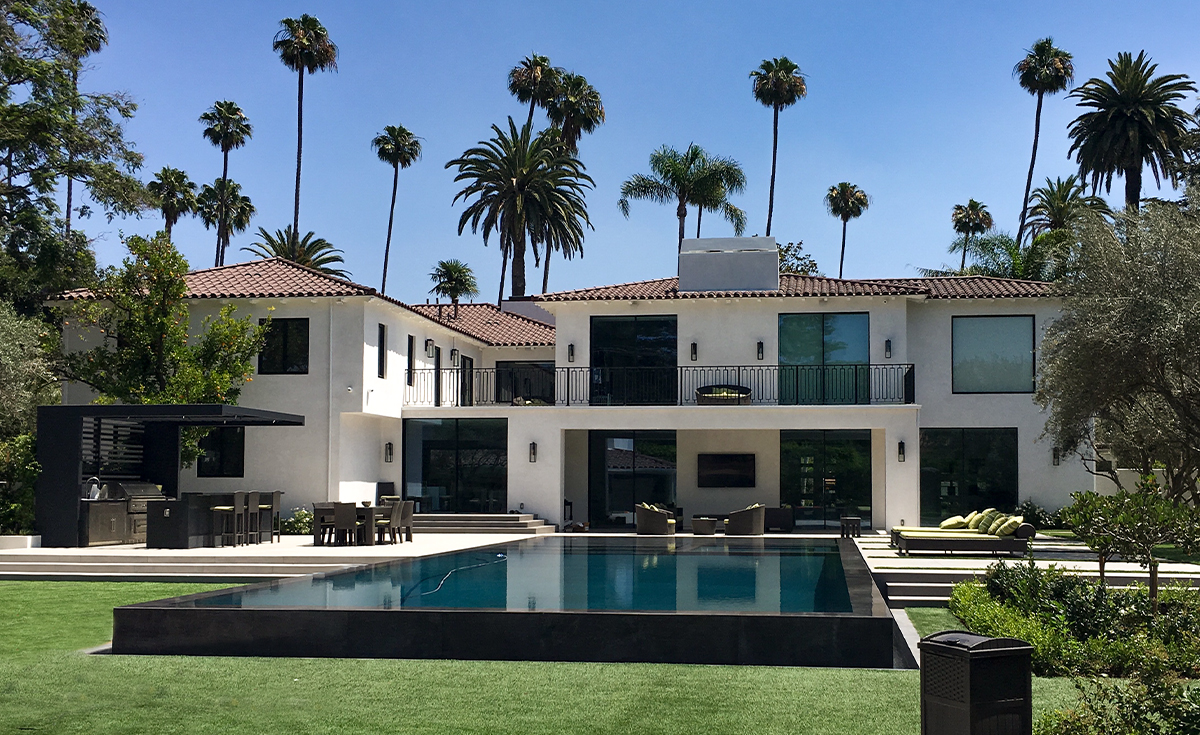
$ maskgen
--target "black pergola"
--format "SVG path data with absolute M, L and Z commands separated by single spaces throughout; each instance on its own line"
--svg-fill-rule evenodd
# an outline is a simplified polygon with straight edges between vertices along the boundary
M 161 485 L 164 496 L 177 497 L 180 465 L 179 440 L 181 427 L 264 426 L 304 426 L 305 416 L 238 406 L 214 404 L 193 404 L 101 405 L 76 405 L 41 406 L 38 410 L 37 459 L 42 468 L 36 487 L 36 525 L 44 546 L 80 546 L 85 453 L 94 461 L 96 472 L 89 472 L 105 481 L 104 467 L 119 466 L 119 471 L 109 470 L 113 479 L 135 479 Z

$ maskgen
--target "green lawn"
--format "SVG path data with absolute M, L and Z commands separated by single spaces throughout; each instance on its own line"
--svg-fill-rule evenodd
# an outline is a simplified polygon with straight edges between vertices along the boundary
M 23 731 L 104 735 L 238 733 L 581 733 L 776 733 L 898 735 L 919 732 L 919 678 L 916 671 L 896 671 L 617 664 L 88 656 L 76 650 L 102 643 L 111 635 L 111 609 L 114 605 L 195 592 L 212 586 L 122 583 L 0 582 L 0 733 Z M 1038 680 L 1034 684 L 1036 710 L 1067 704 L 1075 695 L 1069 680 Z
M 933 633 L 948 630 L 963 630 L 964 626 L 947 608 L 939 607 L 922 607 L 920 608 L 906 608 L 905 611 L 920 636 L 924 637 Z

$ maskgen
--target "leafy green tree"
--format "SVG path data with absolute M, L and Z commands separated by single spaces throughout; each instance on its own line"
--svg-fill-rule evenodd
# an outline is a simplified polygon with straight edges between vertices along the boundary
M 221 150 L 223 158 L 222 174 L 220 180 L 222 186 L 216 188 L 216 194 L 232 193 L 228 184 L 228 164 L 230 151 L 244 146 L 252 136 L 253 128 L 240 106 L 230 100 L 216 102 L 211 108 L 200 116 L 199 121 L 206 125 L 203 134 L 205 139 Z M 214 266 L 221 266 L 224 261 L 224 253 L 229 244 L 228 219 L 224 214 L 231 206 L 229 202 L 219 197 L 217 216 L 217 239 Z
M 55 27 L 60 36 L 59 43 L 67 53 L 67 58 L 72 62 L 71 75 L 71 90 L 74 97 L 79 98 L 78 79 L 83 60 L 88 56 L 99 52 L 108 42 L 108 34 L 98 10 L 89 3 L 77 0 L 66 5 L 71 21 Z M 73 181 L 72 172 L 74 162 L 73 139 L 67 142 L 67 169 L 65 219 L 64 233 L 69 237 L 71 230 L 71 220 L 73 205 Z M 78 124 L 78 104 L 73 102 L 71 111 L 74 124 Z
M 779 273 L 784 274 L 791 274 L 809 276 L 823 276 L 814 258 L 810 255 L 803 252 L 803 241 L 798 241 L 779 245 Z
M 831 215 L 839 218 L 842 223 L 841 255 L 839 261 L 839 279 L 843 278 L 843 272 L 847 225 L 850 219 L 858 218 L 866 211 L 870 203 L 868 195 L 857 186 L 848 182 L 842 182 L 829 188 L 824 200 L 827 210 Z
M 393 167 L 393 182 L 383 265 L 383 272 L 380 293 L 386 295 L 386 284 L 398 183 L 398 173 L 401 168 L 408 168 L 422 156 L 421 139 L 402 126 L 386 126 L 383 131 L 373 139 L 371 144 L 379 159 Z
M 584 193 L 593 183 L 582 163 L 570 153 L 555 131 L 544 131 L 535 136 L 528 122 L 520 131 L 509 117 L 507 132 L 493 124 L 494 136 L 446 164 L 446 168 L 458 168 L 455 180 L 468 182 L 452 201 L 463 200 L 468 203 L 459 221 L 459 235 L 469 223 L 473 233 L 482 228 L 485 247 L 493 231 L 498 235 L 502 256 L 502 266 L 499 301 L 503 298 L 504 278 L 508 256 L 512 256 L 512 297 L 522 297 L 526 293 L 525 254 L 527 241 L 535 247 L 553 234 L 577 226 L 573 222 L 588 221 Z
M 753 93 L 756 100 L 773 110 L 773 128 L 772 161 L 769 194 L 769 203 L 765 235 L 770 237 L 772 223 L 777 160 L 779 112 L 783 109 L 791 106 L 807 96 L 807 90 L 805 78 L 796 64 L 786 57 L 780 57 L 769 60 L 763 60 L 758 68 L 750 72 Z
M 534 110 L 539 106 L 545 109 L 558 93 L 560 79 L 565 70 L 551 66 L 549 58 L 531 53 L 508 72 L 508 90 L 520 103 L 529 103 L 529 111 L 526 125 L 532 127 Z
M 1035 237 L 1045 233 L 1071 229 L 1088 215 L 1111 216 L 1111 211 L 1105 201 L 1099 197 L 1086 194 L 1085 186 L 1074 174 L 1064 179 L 1060 177 L 1053 180 L 1047 178 L 1045 185 L 1033 190 L 1028 214 L 1031 216 L 1028 222 L 1031 234 Z
M 733 159 L 708 155 L 699 145 L 691 144 L 684 152 L 665 145 L 650 155 L 651 175 L 635 174 L 622 184 L 618 207 L 625 217 L 629 216 L 631 200 L 645 200 L 666 204 L 676 203 L 676 215 L 678 219 L 678 247 L 681 247 L 685 234 L 687 207 L 691 205 L 710 209 L 728 193 L 744 190 L 745 176 L 740 165 Z M 736 226 L 744 226 L 744 212 L 730 205 L 722 207 L 722 214 Z
M 297 18 L 286 18 L 280 21 L 281 29 L 274 38 L 272 47 L 286 67 L 298 73 L 297 120 L 297 144 L 293 232 L 299 232 L 300 190 L 302 151 L 304 83 L 305 74 L 313 74 L 319 71 L 337 71 L 338 48 L 330 39 L 328 32 L 316 17 L 304 14 Z
M 54 362 L 50 350 L 57 342 L 55 332 L 41 320 L 20 316 L 10 304 L 0 302 L 0 394 L 5 398 L 0 403 L 0 439 L 6 439 L 36 429 L 36 406 L 57 402 L 59 393 L 57 376 L 54 371 Z
M 1037 41 L 1022 60 L 1016 64 L 1013 72 L 1022 88 L 1037 98 L 1033 144 L 1016 241 L 1019 245 L 1023 240 L 1040 133 L 1040 122 L 1045 94 L 1056 94 L 1067 89 L 1074 80 L 1073 58 L 1071 54 L 1054 46 L 1052 38 L 1047 37 Z
M 224 257 L 233 234 L 246 231 L 256 211 L 249 197 L 241 194 L 241 185 L 230 179 L 216 179 L 212 185 L 204 184 L 197 198 L 197 212 L 206 228 L 215 228 L 224 234 L 218 245 L 216 266 L 224 266 Z
M 192 182 L 184 171 L 167 166 L 154 175 L 154 180 L 147 184 L 147 190 L 163 217 L 167 239 L 171 239 L 173 227 L 183 215 L 195 213 L 197 209 L 196 184 Z
M 971 240 L 972 236 L 979 236 L 991 229 L 994 223 L 991 215 L 984 204 L 970 198 L 966 205 L 954 205 L 951 217 L 954 231 L 961 236 L 961 248 L 958 241 L 951 245 L 950 253 L 961 249 L 962 255 L 960 271 L 966 271 L 966 259 L 972 244 Z
M 35 484 L 41 468 L 36 459 L 36 441 L 33 433 L 26 433 L 0 441 L 0 534 L 28 534 L 34 532 Z
M 439 261 L 430 275 L 434 285 L 429 293 L 441 297 L 449 298 L 453 306 L 453 318 L 457 319 L 459 312 L 458 306 L 460 298 L 477 296 L 479 292 L 476 279 L 470 267 L 464 262 L 454 259 Z
M 582 75 L 571 73 L 562 73 L 560 77 L 554 94 L 545 105 L 548 118 L 559 131 L 562 140 L 571 154 L 575 155 L 578 151 L 578 143 L 583 133 L 591 133 L 605 121 L 605 113 L 600 94 Z
M 1098 555 L 1099 581 L 1101 585 L 1105 585 L 1105 572 L 1107 563 L 1117 552 L 1116 542 L 1109 532 L 1108 519 L 1115 514 L 1113 497 L 1090 492 L 1073 493 L 1073 504 L 1062 509 L 1061 514 L 1062 521 L 1075 533 L 1077 538 L 1083 542 Z
M 1094 191 L 1102 184 L 1109 192 L 1114 174 L 1125 177 L 1125 208 L 1136 210 L 1140 206 L 1143 168 L 1148 165 L 1158 185 L 1165 175 L 1173 184 L 1176 179 L 1175 171 L 1169 164 L 1173 157 L 1182 157 L 1182 138 L 1194 118 L 1175 104 L 1197 90 L 1195 85 L 1183 74 L 1154 76 L 1157 69 L 1143 51 L 1135 58 L 1128 52 L 1119 53 L 1115 62 L 1110 59 L 1107 80 L 1093 77 L 1071 93 L 1079 107 L 1090 108 L 1071 123 L 1068 133 L 1072 140 L 1068 155 L 1074 154 L 1079 165 L 1081 179 L 1089 180 Z
M 335 277 L 348 278 L 350 274 L 343 269 L 332 267 L 336 264 L 343 264 L 342 250 L 336 248 L 323 238 L 319 238 L 311 231 L 298 240 L 289 226 L 272 234 L 260 226 L 258 232 L 260 241 L 241 249 L 263 258 L 281 258 Z

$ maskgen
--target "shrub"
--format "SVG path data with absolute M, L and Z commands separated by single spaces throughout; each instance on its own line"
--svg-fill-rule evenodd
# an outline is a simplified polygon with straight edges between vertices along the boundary
M 34 497 L 35 483 L 40 471 L 40 466 L 36 460 L 34 436 L 30 434 L 23 434 L 6 441 L 0 441 L 0 534 L 24 534 L 33 532 L 34 522 Z
M 1120 732 L 1135 735 L 1200 735 L 1200 688 L 1190 687 L 1151 662 L 1144 670 L 1127 683 L 1094 679 L 1087 683 L 1076 682 L 1080 695 L 1079 703 L 1075 707 L 1045 715 L 1036 725 L 1037 735 L 1113 735 Z
M 1038 530 L 1057 529 L 1064 528 L 1060 510 L 1049 511 L 1031 500 L 1026 500 L 1017 505 L 1013 514 L 1022 516 L 1025 522 L 1034 526 Z
M 294 508 L 291 517 L 280 520 L 280 531 L 281 535 L 311 535 L 313 532 L 314 517 L 312 512 L 302 508 Z

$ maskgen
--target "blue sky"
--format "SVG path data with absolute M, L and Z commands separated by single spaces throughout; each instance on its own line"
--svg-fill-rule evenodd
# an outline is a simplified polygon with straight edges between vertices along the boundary
M 743 163 L 749 186 L 733 201 L 748 212 L 748 234 L 764 232 L 770 162 L 771 113 L 752 99 L 747 73 L 766 57 L 786 55 L 808 76 L 809 97 L 782 114 L 774 234 L 782 242 L 800 239 L 827 274 L 836 275 L 841 224 L 823 210 L 823 192 L 839 180 L 855 182 L 873 197 L 869 212 L 850 224 L 845 271 L 848 278 L 915 275 L 914 267 L 947 263 L 951 207 L 972 197 L 988 204 L 999 227 L 1015 232 L 1031 142 L 1034 101 L 1012 78 L 1012 67 L 1036 39 L 1048 35 L 1075 55 L 1077 83 L 1102 74 L 1117 51 L 1146 49 L 1164 72 L 1200 75 L 1200 4 L 1192 2 L 859 2 L 855 4 L 674 2 L 183 2 L 94 0 L 104 14 L 112 40 L 81 81 L 86 90 L 128 92 L 141 106 L 127 133 L 146 157 L 144 180 L 166 164 L 183 169 L 201 184 L 220 175 L 220 152 L 203 140 L 197 117 L 217 99 L 238 101 L 255 127 L 252 141 L 231 155 L 230 172 L 259 210 L 250 230 L 234 239 L 227 262 L 241 261 L 258 225 L 273 230 L 290 223 L 294 178 L 296 80 L 270 49 L 279 19 L 306 12 L 319 16 L 340 48 L 339 71 L 307 78 L 301 225 L 343 248 L 353 279 L 378 288 L 391 182 L 391 169 L 376 159 L 368 143 L 386 124 L 403 124 L 424 139 L 424 159 L 401 174 L 388 294 L 414 302 L 427 298 L 429 270 L 439 258 L 460 258 L 475 267 L 484 299 L 495 297 L 500 252 L 468 231 L 458 237 L 453 174 L 443 164 L 489 134 L 489 125 L 526 114 L 505 89 L 507 69 L 532 51 L 587 77 L 603 96 L 608 122 L 581 142 L 581 156 L 597 185 L 587 199 L 595 230 L 587 236 L 584 259 L 552 263 L 551 291 L 675 274 L 674 208 L 635 201 L 628 220 L 615 207 L 622 180 L 647 169 L 647 157 L 656 146 L 694 143 Z M 1078 111 L 1061 95 L 1047 100 L 1035 182 L 1074 172 L 1065 128 Z M 151 234 L 162 222 L 152 214 L 106 224 L 101 216 L 81 223 L 106 264 L 123 255 L 119 234 Z M 178 224 L 174 239 L 193 267 L 211 266 L 215 236 L 196 219 Z M 706 237 L 731 234 L 729 226 L 711 214 L 703 225 Z M 529 285 L 540 286 L 530 261 Z

